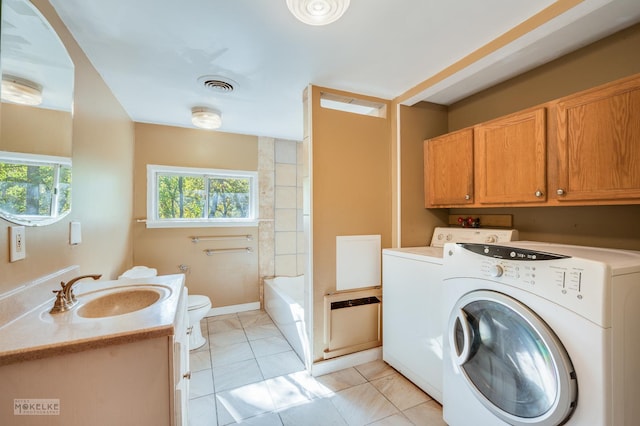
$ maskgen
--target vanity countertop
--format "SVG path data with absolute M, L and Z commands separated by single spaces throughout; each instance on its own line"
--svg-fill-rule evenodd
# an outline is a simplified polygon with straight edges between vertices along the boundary
M 73 288 L 78 300 L 78 304 L 65 313 L 49 314 L 54 301 L 54 297 L 0 326 L 0 366 L 14 363 L 87 350 L 112 345 L 133 342 L 139 340 L 173 335 L 176 316 L 184 286 L 184 274 L 175 274 L 142 279 L 107 280 L 103 281 L 81 280 Z M 128 287 L 141 285 L 155 287 L 162 290 L 163 295 L 156 303 L 143 309 L 119 315 L 99 318 L 85 318 L 78 315 L 78 309 L 98 296 L 108 294 L 107 290 L 123 290 Z

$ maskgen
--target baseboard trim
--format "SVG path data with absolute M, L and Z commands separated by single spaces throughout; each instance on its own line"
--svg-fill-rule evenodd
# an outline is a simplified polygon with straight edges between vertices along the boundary
M 313 377 L 331 373 L 365 363 L 377 360 L 382 359 L 382 346 L 334 358 L 313 363 L 311 367 L 311 374 Z
M 210 309 L 208 313 L 204 316 L 208 317 L 215 316 L 224 315 L 260 309 L 260 302 L 252 302 L 250 303 L 242 304 L 226 306 L 222 307 L 218 307 Z

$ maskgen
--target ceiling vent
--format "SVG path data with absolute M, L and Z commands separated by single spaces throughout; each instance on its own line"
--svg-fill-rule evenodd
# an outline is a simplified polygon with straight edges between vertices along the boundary
M 199 83 L 203 85 L 207 89 L 212 90 L 218 93 L 230 93 L 234 91 L 237 85 L 234 81 L 224 77 L 218 76 L 203 76 L 198 79 Z

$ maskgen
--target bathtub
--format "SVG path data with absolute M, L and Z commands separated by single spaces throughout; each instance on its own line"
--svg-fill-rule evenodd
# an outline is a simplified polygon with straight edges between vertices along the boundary
M 304 275 L 293 277 L 277 277 L 264 279 L 264 306 L 266 311 L 294 350 L 306 366 L 309 358 L 309 341 L 305 323 L 304 298 Z

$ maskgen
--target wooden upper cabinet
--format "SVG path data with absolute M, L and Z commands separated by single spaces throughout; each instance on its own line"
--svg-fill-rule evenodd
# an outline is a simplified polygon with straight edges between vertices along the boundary
M 473 130 L 469 128 L 424 141 L 424 173 L 425 207 L 443 207 L 473 204 Z
M 558 186 L 552 189 L 557 195 L 557 201 L 607 201 L 640 198 L 640 75 L 562 99 L 557 103 L 557 116 Z
M 476 204 L 517 204 L 542 203 L 546 201 L 546 109 L 542 107 L 516 113 L 478 125 L 474 129 L 476 196 Z

